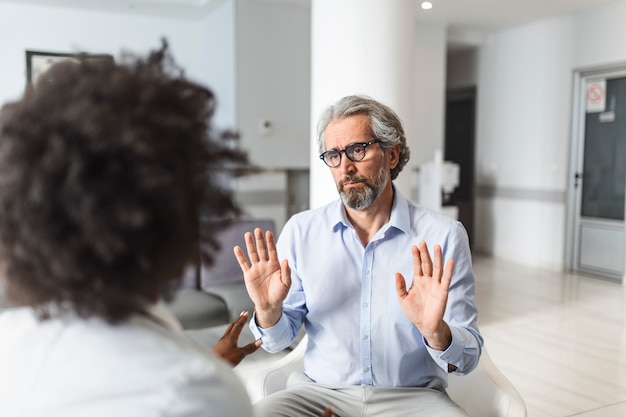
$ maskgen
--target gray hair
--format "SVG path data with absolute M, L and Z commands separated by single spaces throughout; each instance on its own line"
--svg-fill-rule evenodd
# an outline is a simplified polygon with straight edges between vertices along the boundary
M 327 127 L 333 120 L 356 115 L 365 115 L 369 117 L 371 122 L 370 126 L 372 137 L 380 141 L 380 145 L 383 150 L 389 149 L 397 145 L 400 147 L 399 161 L 396 167 L 391 170 L 391 179 L 394 180 L 409 160 L 410 154 L 402 124 L 396 113 L 389 107 L 369 97 L 360 95 L 355 95 L 351 96 L 346 96 L 324 110 L 321 116 L 317 127 L 318 145 L 320 154 L 325 151 L 324 146 L 324 134 Z

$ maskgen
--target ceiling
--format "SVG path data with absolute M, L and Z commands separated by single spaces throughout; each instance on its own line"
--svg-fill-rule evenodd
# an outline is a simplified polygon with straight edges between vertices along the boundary
M 417 18 L 422 20 L 448 23 L 449 27 L 459 30 L 471 30 L 492 31 L 522 24 L 537 20 L 573 13 L 614 2 L 617 0 L 429 0 L 433 5 L 432 10 L 422 10 L 419 6 L 422 0 L 416 0 L 418 5 Z
M 430 10 L 422 10 L 419 6 L 422 0 L 416 0 L 417 20 L 445 23 L 452 32 L 484 33 L 533 21 L 577 12 L 610 3 L 617 0 L 430 0 L 434 7 Z M 32 4 L 120 12 L 126 12 L 194 18 L 204 16 L 216 7 L 228 0 L 0 0 L 6 3 Z M 310 7 L 310 0 L 247 0 L 256 2 L 281 3 L 302 7 Z

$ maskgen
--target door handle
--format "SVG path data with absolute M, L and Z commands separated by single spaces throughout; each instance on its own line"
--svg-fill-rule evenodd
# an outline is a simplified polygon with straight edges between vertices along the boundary
M 576 171 L 574 178 L 575 176 L 575 179 L 574 188 L 578 188 L 579 180 L 579 178 L 582 182 L 583 176 L 585 174 L 577 172 Z

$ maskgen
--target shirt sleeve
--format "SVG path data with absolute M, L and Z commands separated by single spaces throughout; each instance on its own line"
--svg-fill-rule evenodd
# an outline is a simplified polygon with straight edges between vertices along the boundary
M 431 348 L 427 343 L 425 339 L 423 339 L 425 345 L 429 353 L 438 366 L 439 366 L 447 372 L 449 365 L 453 365 L 458 369 L 453 372 L 459 374 L 466 374 L 473 370 L 477 364 L 480 354 L 480 345 L 476 343 L 476 339 L 472 333 L 460 328 L 450 327 L 452 335 L 452 341 L 450 345 L 445 351 L 441 351 Z
M 471 254 L 467 234 L 461 223 L 456 222 L 450 233 L 443 249 L 444 262 L 448 259 L 454 259 L 455 263 L 454 271 L 448 295 L 448 301 L 444 318 L 450 328 L 452 336 L 452 341 L 450 345 L 444 352 L 430 348 L 424 339 L 424 343 L 433 360 L 443 369 L 447 372 L 449 363 L 457 368 L 453 373 L 463 375 L 472 371 L 478 363 L 482 348 L 483 340 L 477 325 L 478 312 L 474 302 L 475 294 L 475 280 L 472 265 Z
M 291 344 L 294 337 L 291 330 L 291 326 L 286 314 L 283 313 L 278 322 L 272 327 L 263 329 L 256 325 L 255 313 L 250 321 L 250 328 L 256 340 L 257 339 L 263 339 L 263 344 L 261 345 L 263 349 L 270 353 L 275 353 L 283 350 Z
M 286 258 L 289 263 L 291 271 L 291 287 L 287 296 L 283 304 L 282 315 L 278 322 L 273 326 L 269 328 L 260 328 L 256 323 L 256 317 L 255 313 L 250 321 L 249 327 L 256 339 L 262 339 L 264 343 L 260 346 L 268 352 L 273 353 L 281 351 L 288 347 L 294 341 L 303 322 L 303 318 L 306 312 L 305 297 L 301 281 L 298 275 L 297 262 L 297 239 L 294 235 L 297 230 L 293 217 L 284 226 L 277 243 L 277 250 L 279 257 L 279 262 Z

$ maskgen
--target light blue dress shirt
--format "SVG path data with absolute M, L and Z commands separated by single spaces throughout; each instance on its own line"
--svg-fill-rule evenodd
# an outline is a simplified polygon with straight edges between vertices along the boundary
M 360 385 L 417 387 L 438 381 L 447 387 L 448 364 L 456 365 L 458 374 L 468 373 L 477 365 L 483 341 L 477 326 L 477 310 L 474 303 L 474 278 L 467 234 L 460 222 L 425 209 L 407 200 L 396 190 L 390 219 L 364 248 L 345 213 L 342 202 L 337 200 L 323 207 L 298 213 L 285 224 L 277 243 L 279 260 L 288 259 L 292 275 L 291 289 L 284 303 L 281 319 L 271 328 L 261 329 L 251 320 L 251 331 L 263 341 L 262 347 L 269 352 L 278 352 L 291 344 L 303 323 L 310 338 L 305 356 L 305 372 L 313 381 L 330 386 Z M 416 326 L 406 318 L 398 303 L 395 287 L 395 272 L 401 272 L 410 288 L 413 275 L 411 247 L 423 239 L 427 243 L 432 256 L 434 244 L 442 246 L 444 261 L 454 258 L 455 265 L 444 319 L 452 330 L 452 343 L 446 351 L 439 351 L 429 348 Z

